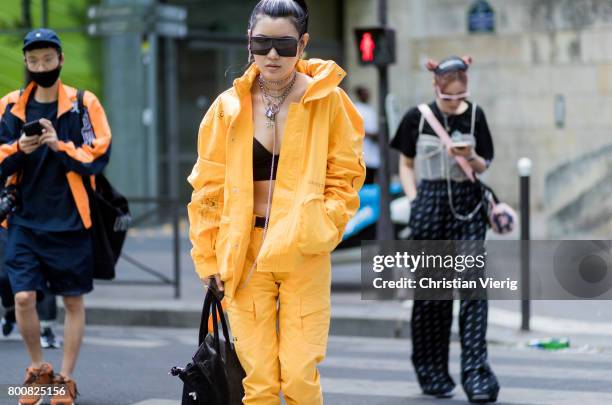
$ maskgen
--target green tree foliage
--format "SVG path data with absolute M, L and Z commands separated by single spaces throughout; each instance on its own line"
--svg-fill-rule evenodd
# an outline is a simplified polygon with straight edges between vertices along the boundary
M 99 4 L 100 0 L 48 0 L 48 17 L 49 27 L 57 31 L 63 43 L 63 49 L 66 61 L 61 78 L 64 83 L 79 88 L 87 89 L 99 94 L 102 87 L 100 40 L 86 36 L 87 10 L 90 6 Z M 27 31 L 27 23 L 23 17 L 23 8 L 26 0 L 12 0 L 8 1 L 0 1 L 0 96 L 24 86 L 24 72 L 23 55 L 21 50 L 23 37 Z M 41 27 L 41 0 L 29 0 L 31 13 L 31 23 L 34 28 Z

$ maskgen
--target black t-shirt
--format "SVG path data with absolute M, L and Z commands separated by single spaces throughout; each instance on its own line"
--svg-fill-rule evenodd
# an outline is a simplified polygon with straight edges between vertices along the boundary
M 421 118 L 421 113 L 418 109 L 418 107 L 414 107 L 405 114 L 390 145 L 393 148 L 399 151 L 407 157 L 413 159 L 416 155 L 416 148 L 419 132 L 419 126 Z M 475 152 L 489 163 L 494 158 L 494 150 L 491 136 L 484 112 L 478 105 L 476 110 L 474 134 L 476 145 Z M 462 114 L 447 116 L 448 123 L 451 133 L 457 130 L 462 133 L 467 134 L 471 133 L 473 103 L 468 102 L 469 107 Z M 435 101 L 429 104 L 429 105 L 434 114 L 444 127 L 444 118 Z M 425 120 L 423 127 L 423 133 L 438 136 Z
M 34 229 L 46 231 L 74 231 L 84 229 L 71 192 L 66 175 L 67 170 L 57 154 L 45 145 L 41 145 L 32 153 L 25 156 L 21 180 L 18 186 L 21 200 L 21 206 L 11 218 L 12 223 Z M 47 118 L 57 129 L 57 102 L 49 103 L 39 103 L 32 96 L 28 102 L 26 110 L 26 122 Z

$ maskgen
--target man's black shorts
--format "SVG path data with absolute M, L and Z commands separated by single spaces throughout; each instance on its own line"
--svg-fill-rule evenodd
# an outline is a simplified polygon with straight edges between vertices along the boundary
M 51 293 L 62 296 L 80 296 L 93 290 L 93 273 L 94 265 L 91 235 L 89 231 L 52 232 L 36 230 L 13 224 L 9 227 L 5 255 L 5 271 L 8 275 L 14 295 L 22 291 L 37 291 L 42 294 L 44 284 L 48 284 Z

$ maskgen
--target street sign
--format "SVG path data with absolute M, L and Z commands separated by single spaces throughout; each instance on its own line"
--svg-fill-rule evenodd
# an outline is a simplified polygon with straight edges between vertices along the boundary
M 354 30 L 360 65 L 369 65 L 386 66 L 395 62 L 395 32 L 393 29 L 380 27 L 374 27 L 370 28 L 358 28 Z
M 468 15 L 468 31 L 472 33 L 482 32 L 491 33 L 495 31 L 495 14 L 493 9 L 489 3 L 485 0 L 476 0 L 471 6 Z
M 90 20 L 128 18 L 141 17 L 147 14 L 148 8 L 147 6 L 137 5 L 117 5 L 115 6 L 93 6 L 88 9 L 87 15 Z
M 154 32 L 161 36 L 173 38 L 183 38 L 187 36 L 188 29 L 186 23 L 164 22 L 156 22 Z
M 155 14 L 158 19 L 174 21 L 179 22 L 183 22 L 187 20 L 187 11 L 185 7 L 169 5 L 160 5 L 155 6 Z
M 90 36 L 106 36 L 119 35 L 129 33 L 145 32 L 146 24 L 141 20 L 119 20 L 117 21 L 100 21 L 88 24 L 87 31 Z
M 117 5 L 115 6 L 93 6 L 88 9 L 88 15 L 90 22 L 87 28 L 88 34 L 92 36 L 105 36 L 120 35 L 130 33 L 142 33 L 153 32 L 162 37 L 183 38 L 188 34 L 187 19 L 187 9 L 181 6 L 163 5 L 148 6 L 144 5 Z

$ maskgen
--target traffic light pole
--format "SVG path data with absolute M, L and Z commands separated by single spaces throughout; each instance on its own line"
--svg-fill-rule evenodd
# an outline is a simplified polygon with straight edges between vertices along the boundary
M 393 240 L 394 236 L 393 227 L 390 216 L 390 200 L 389 187 L 390 179 L 389 150 L 388 146 L 389 142 L 388 127 L 385 104 L 386 97 L 388 93 L 388 65 L 378 66 L 378 78 L 379 116 L 379 130 L 378 139 L 380 155 L 380 166 L 378 174 L 378 183 L 381 192 L 380 205 L 380 215 L 377 224 L 376 233 L 378 241 Z M 387 0 L 378 0 L 378 14 L 380 25 L 385 28 L 387 24 Z

